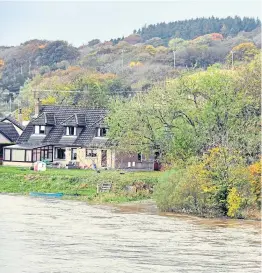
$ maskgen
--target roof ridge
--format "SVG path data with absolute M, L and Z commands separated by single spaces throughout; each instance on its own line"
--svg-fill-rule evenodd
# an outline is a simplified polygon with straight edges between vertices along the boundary
M 3 122 L 3 120 L 7 119 L 8 120 L 18 127 L 19 129 L 24 130 L 25 128 L 25 126 L 18 121 L 11 115 L 11 114 L 1 119 L 0 121 Z
M 42 107 L 46 107 L 61 108 L 71 108 L 83 110 L 99 111 L 104 111 L 108 109 L 106 108 L 90 108 L 82 106 L 70 105 L 44 105 L 43 103 Z

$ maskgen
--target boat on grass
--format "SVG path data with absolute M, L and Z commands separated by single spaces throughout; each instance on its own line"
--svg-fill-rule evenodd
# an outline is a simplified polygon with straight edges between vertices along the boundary
M 56 198 L 60 198 L 65 194 L 61 193 L 52 193 L 36 192 L 30 192 L 29 195 L 35 197 L 45 197 Z

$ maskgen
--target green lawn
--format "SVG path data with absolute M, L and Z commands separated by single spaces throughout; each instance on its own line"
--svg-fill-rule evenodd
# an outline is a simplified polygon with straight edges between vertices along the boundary
M 92 170 L 88 170 L 48 169 L 44 172 L 35 172 L 26 168 L 0 166 L 0 193 L 10 193 L 29 194 L 29 192 L 61 192 L 65 194 L 65 198 L 82 200 L 99 203 L 113 202 L 115 203 L 131 201 L 151 198 L 151 195 L 147 191 L 142 191 L 135 193 L 128 193 L 123 190 L 123 186 L 130 185 L 135 182 L 142 182 L 153 185 L 157 183 L 160 173 L 158 172 L 127 172 L 124 174 L 120 174 L 120 171 L 103 170 L 99 173 Z M 113 183 L 113 190 L 109 193 L 96 193 L 96 185 L 104 182 L 108 182 Z M 74 196 L 76 193 L 78 196 Z

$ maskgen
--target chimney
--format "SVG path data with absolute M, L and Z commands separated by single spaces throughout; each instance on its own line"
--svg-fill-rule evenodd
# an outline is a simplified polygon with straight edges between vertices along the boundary
M 18 116 L 18 120 L 21 125 L 23 121 L 22 113 L 22 110 L 23 109 L 19 108 Z
M 40 115 L 41 107 L 41 103 L 39 98 L 38 97 L 35 103 L 35 113 L 34 117 L 38 117 L 39 113 Z

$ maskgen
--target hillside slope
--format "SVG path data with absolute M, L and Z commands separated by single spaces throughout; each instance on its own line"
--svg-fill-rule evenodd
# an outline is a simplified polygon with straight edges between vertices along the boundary
M 234 56 L 235 66 L 239 61 L 243 63 L 243 51 L 251 51 L 251 55 L 261 47 L 261 34 L 260 21 L 250 18 L 229 17 L 220 19 L 212 17 L 210 18 L 200 18 L 189 20 L 145 26 L 128 36 L 103 42 L 97 39 L 91 40 L 88 44 L 77 48 L 64 41 L 30 40 L 16 47 L 0 47 L 0 108 L 5 112 L 10 110 L 6 103 L 15 98 L 21 89 L 33 86 L 38 89 L 77 89 L 82 90 L 87 89 L 91 90 L 98 89 L 95 78 L 101 80 L 102 75 L 113 74 L 113 78 L 102 86 L 111 94 L 126 94 L 132 92 L 149 90 L 155 83 L 163 82 L 167 78 L 172 78 L 176 77 L 185 70 L 200 69 L 205 69 L 209 66 L 218 63 L 224 66 L 231 66 L 231 50 L 237 51 Z M 93 80 L 83 80 L 83 74 L 92 76 Z M 62 70 L 69 77 L 61 77 Z M 11 110 L 15 110 L 15 106 Z

